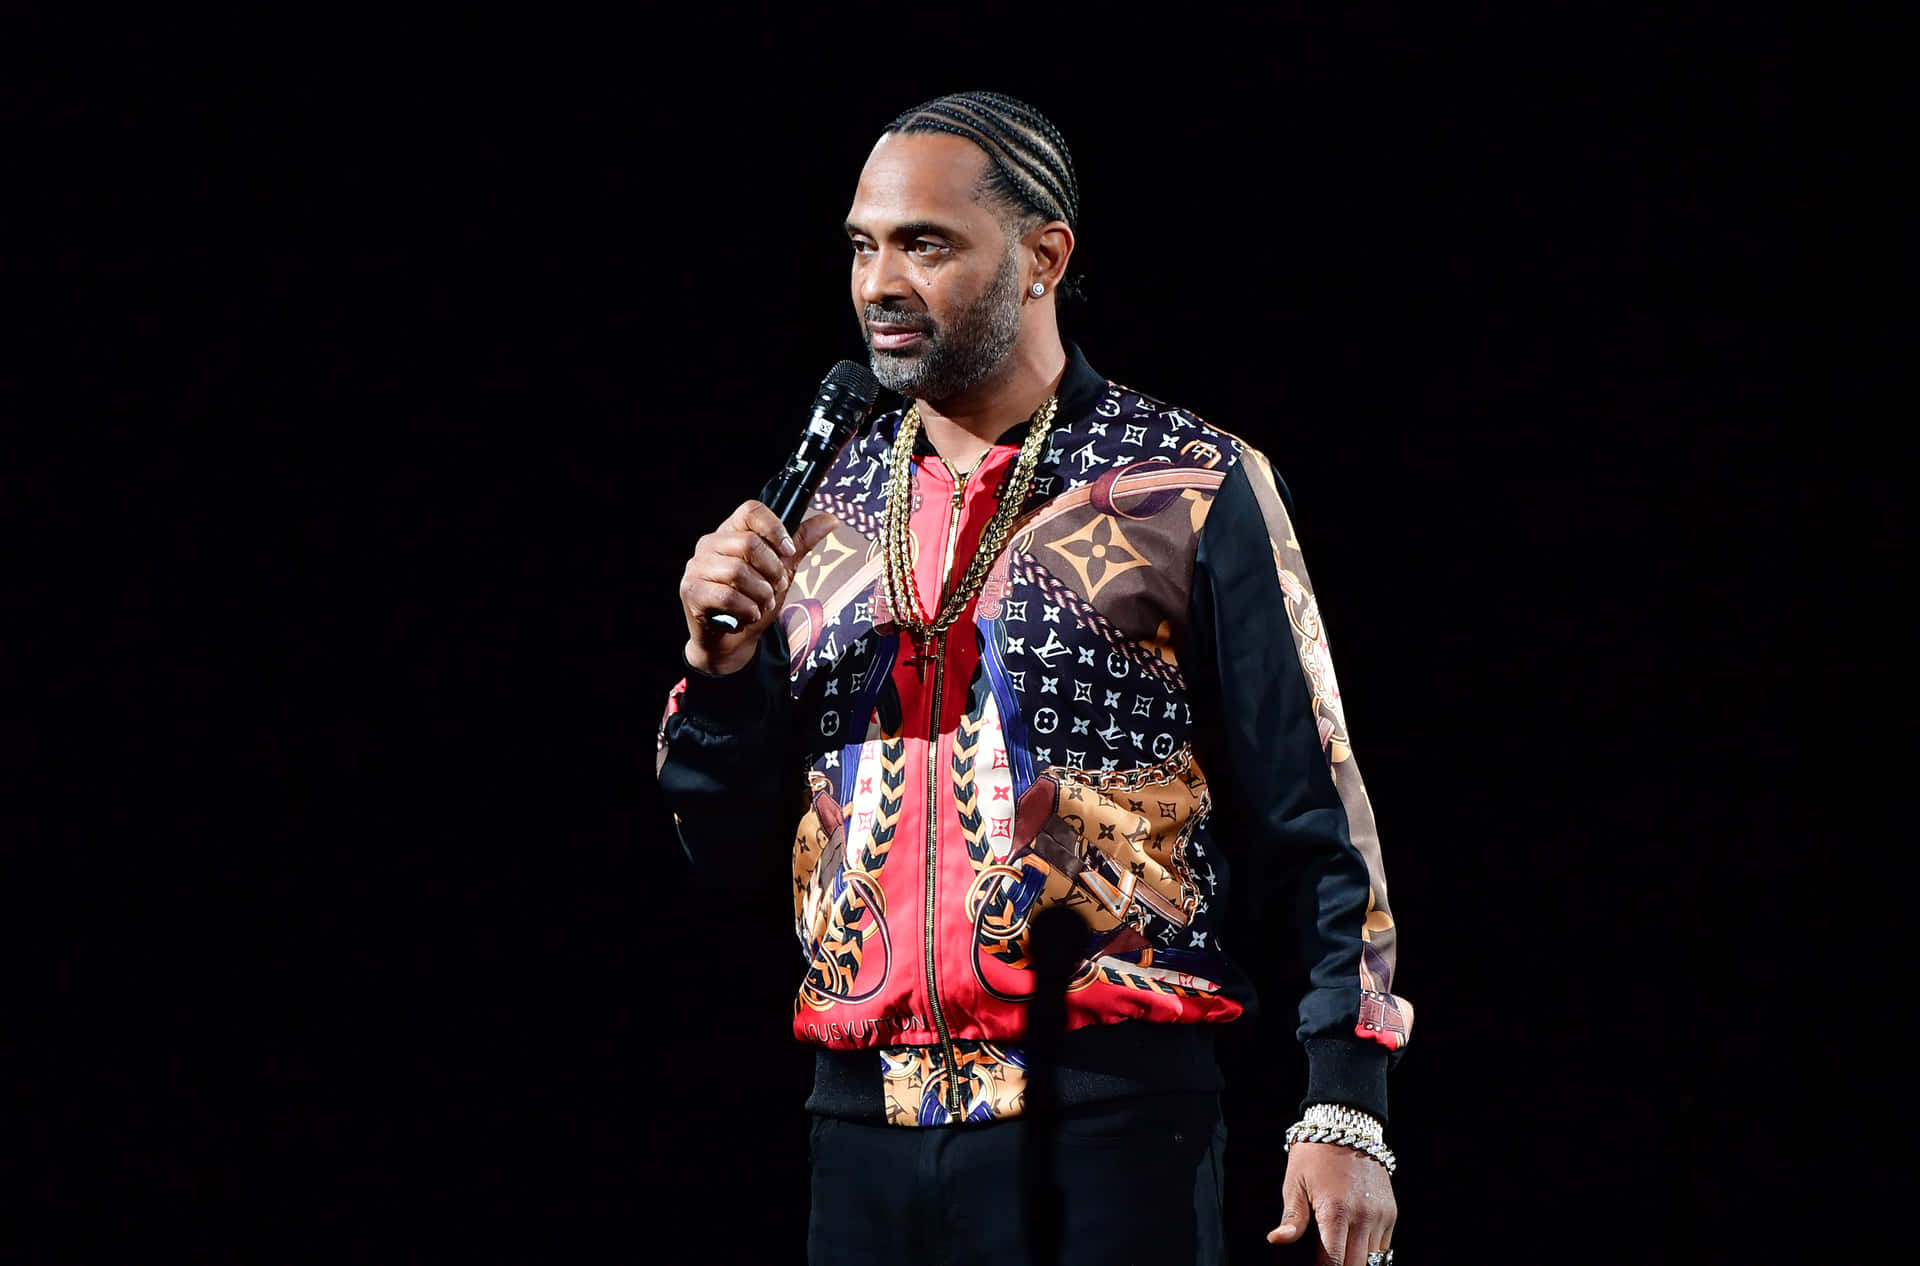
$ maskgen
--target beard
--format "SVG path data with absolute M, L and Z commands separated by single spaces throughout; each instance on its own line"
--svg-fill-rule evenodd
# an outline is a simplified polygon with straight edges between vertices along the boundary
M 982 382 L 1010 354 L 1019 334 L 1021 309 L 1015 256 L 1010 250 L 986 290 L 954 318 L 945 330 L 924 313 L 915 324 L 928 336 L 921 347 L 907 351 L 873 349 L 869 338 L 871 369 L 881 385 L 905 397 L 936 401 L 954 398 Z M 865 324 L 900 322 L 903 314 L 869 306 Z

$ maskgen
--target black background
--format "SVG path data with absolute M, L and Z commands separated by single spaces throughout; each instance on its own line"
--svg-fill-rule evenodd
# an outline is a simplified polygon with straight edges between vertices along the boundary
M 872 12 L 774 29 L 746 15 L 656 25 L 219 26 L 58 100 L 32 121 L 85 175 L 51 266 L 65 295 L 29 349 L 89 403 L 52 475 L 78 476 L 82 524 L 56 543 L 48 597 L 104 596 L 109 615 L 53 642 L 68 730 L 20 747 L 72 759 L 46 833 L 79 868 L 79 933 L 39 960 L 90 1038 L 52 1041 L 46 1083 L 81 1090 L 22 1136 L 54 1261 L 100 1230 L 145 1234 L 247 1258 L 800 1260 L 805 1216 L 805 1055 L 785 1034 L 797 964 L 776 853 L 763 897 L 722 900 L 691 885 L 652 782 L 653 734 L 684 636 L 674 586 L 691 546 L 771 471 L 824 369 L 858 350 L 839 228 L 864 152 L 893 113 L 943 91 L 989 86 L 1035 102 L 1070 138 L 1084 194 L 1078 265 L 1094 297 L 1063 320 L 1098 369 L 1235 431 L 1268 453 L 1291 487 L 1382 833 L 1418 1030 L 1392 1088 L 1403 1252 L 1413 1261 L 1703 1259 L 1768 1242 L 1748 1219 L 1785 1165 L 1777 1113 L 1806 1070 L 1775 1037 L 1806 1005 L 1783 927 L 1811 700 L 1792 690 L 1775 586 L 1810 564 L 1793 524 L 1814 496 L 1786 459 L 1783 348 L 1773 325 L 1785 179 L 1770 160 L 1787 109 L 1783 36 L 1757 23 L 1473 12 L 1442 22 L 1359 5 L 1330 18 L 1219 17 L 1180 26 Z M 1227 1047 L 1234 1235 L 1245 1260 L 1307 1260 L 1263 1245 L 1302 1072 L 1284 1005 Z

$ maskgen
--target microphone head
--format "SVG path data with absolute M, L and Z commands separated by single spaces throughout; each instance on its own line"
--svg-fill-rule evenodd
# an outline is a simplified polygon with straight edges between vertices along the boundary
M 832 368 L 816 392 L 807 424 L 798 446 L 784 467 L 764 486 L 761 499 L 790 531 L 797 530 L 804 512 L 835 456 L 848 442 L 871 408 L 880 386 L 868 367 L 845 359 Z
M 839 448 L 868 414 L 878 393 L 879 384 L 869 368 L 855 361 L 842 360 L 831 369 L 817 392 L 808 430 L 819 441 Z
M 860 402 L 862 409 L 870 407 L 879 390 L 879 384 L 868 366 L 851 360 L 842 359 L 831 369 L 822 384 L 823 393 L 828 387 L 837 386 L 840 390 L 848 393 Z
M 852 429 L 865 421 L 879 391 L 879 383 L 872 370 L 857 361 L 842 361 L 832 369 L 814 396 L 814 411 L 806 423 L 807 443 L 836 449 L 852 437 Z

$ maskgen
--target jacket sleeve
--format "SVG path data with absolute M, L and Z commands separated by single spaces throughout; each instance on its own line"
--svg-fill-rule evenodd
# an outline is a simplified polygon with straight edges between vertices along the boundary
M 791 834 L 804 811 L 805 780 L 791 742 L 792 700 L 786 673 L 787 647 L 778 621 L 763 636 L 753 661 L 735 673 L 718 678 L 687 666 L 686 676 L 671 692 L 657 741 L 657 770 L 664 800 L 673 814 L 682 846 L 698 873 L 709 882 L 743 884 L 765 879 L 760 860 Z
M 1282 488 L 1263 456 L 1249 448 L 1222 485 L 1199 532 L 1190 614 L 1189 675 L 1196 703 L 1196 734 L 1211 781 L 1220 787 L 1231 880 L 1267 935 L 1288 935 L 1306 976 L 1296 1032 L 1309 1057 L 1307 1103 L 1343 1103 L 1386 1119 L 1386 1070 L 1408 1038 L 1413 1009 L 1390 993 L 1396 938 L 1372 810 L 1351 749 L 1327 641 Z

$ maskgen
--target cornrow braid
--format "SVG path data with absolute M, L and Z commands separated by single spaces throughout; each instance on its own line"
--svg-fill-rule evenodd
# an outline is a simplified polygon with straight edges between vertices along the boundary
M 984 195 L 1011 212 L 1043 221 L 1058 219 L 1078 231 L 1080 191 L 1065 138 L 1053 123 L 1032 106 L 1003 94 L 979 91 L 944 95 L 899 114 L 885 129 L 885 133 L 947 133 L 968 140 L 981 149 L 990 160 Z M 1065 277 L 1057 289 L 1062 297 L 1085 298 L 1080 277 Z

